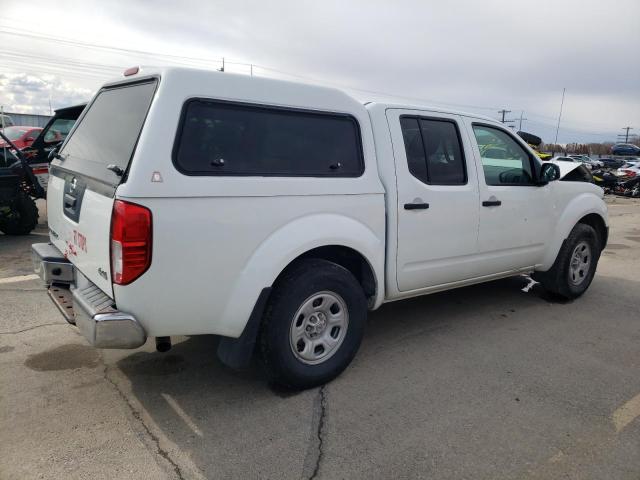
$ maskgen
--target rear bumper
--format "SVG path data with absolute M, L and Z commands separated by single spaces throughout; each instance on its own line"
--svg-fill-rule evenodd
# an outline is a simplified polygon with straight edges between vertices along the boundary
M 32 257 L 34 269 L 47 286 L 50 297 L 69 323 L 75 324 L 90 344 L 98 348 L 128 349 L 137 348 L 146 342 L 146 334 L 143 328 L 133 315 L 117 310 L 114 301 L 103 292 L 68 261 L 56 247 L 50 244 L 41 243 L 32 245 Z

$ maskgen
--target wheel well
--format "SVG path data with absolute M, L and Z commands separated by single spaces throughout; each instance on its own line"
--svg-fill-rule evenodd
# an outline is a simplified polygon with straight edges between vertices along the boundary
M 596 232 L 600 241 L 601 249 L 604 249 L 607 243 L 608 238 L 608 230 L 602 217 L 595 213 L 591 213 L 580 219 L 578 223 L 586 224 L 592 227 Z
M 323 259 L 337 264 L 345 268 L 350 271 L 361 285 L 366 297 L 371 300 L 376 294 L 377 285 L 373 269 L 365 257 L 357 251 L 348 247 L 337 245 L 330 245 L 315 248 L 299 256 L 290 263 L 278 277 L 278 278 L 299 260 L 308 258 Z

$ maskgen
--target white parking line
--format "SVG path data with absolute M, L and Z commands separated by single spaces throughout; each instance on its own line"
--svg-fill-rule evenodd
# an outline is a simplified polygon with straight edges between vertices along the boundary
M 28 275 L 14 276 L 12 277 L 0 278 L 0 284 L 5 284 L 21 282 L 27 281 L 34 280 L 39 278 L 39 276 L 35 274 L 32 274 Z
M 203 437 L 203 434 L 193 421 L 188 415 L 179 405 L 176 400 L 169 395 L 165 393 L 161 393 L 162 396 L 177 414 L 189 427 L 194 433 L 200 437 Z
M 612 419 L 616 429 L 616 432 L 619 432 L 623 429 L 635 419 L 640 416 L 640 394 L 638 394 L 619 408 L 613 413 Z

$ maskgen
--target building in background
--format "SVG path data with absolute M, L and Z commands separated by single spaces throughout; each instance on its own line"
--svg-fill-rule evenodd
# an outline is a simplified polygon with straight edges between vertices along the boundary
M 3 114 L 8 116 L 12 119 L 13 125 L 20 126 L 44 127 L 51 117 L 50 115 L 27 114 L 7 112 L 3 112 Z

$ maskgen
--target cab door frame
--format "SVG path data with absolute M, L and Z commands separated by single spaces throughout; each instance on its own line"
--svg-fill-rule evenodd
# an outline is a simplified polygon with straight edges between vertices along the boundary
M 485 120 L 465 117 L 464 121 L 472 144 L 472 150 L 478 166 L 478 175 L 481 207 L 479 217 L 478 252 L 482 259 L 480 270 L 481 275 L 490 275 L 504 272 L 529 271 L 541 264 L 549 240 L 552 236 L 557 214 L 552 184 L 537 184 L 536 179 L 540 169 L 540 163 L 531 148 L 517 136 L 502 125 L 496 125 Z M 531 184 L 489 184 L 486 179 L 481 152 L 474 131 L 474 125 L 501 131 L 526 152 L 529 158 L 533 178 Z
M 411 109 L 393 108 L 386 111 L 386 115 L 392 142 L 395 168 L 396 192 L 395 205 L 388 203 L 389 209 L 395 209 L 397 241 L 393 259 L 395 260 L 395 291 L 398 296 L 409 296 L 446 285 L 471 279 L 478 276 L 477 240 L 479 216 L 479 194 L 477 168 L 462 116 L 455 114 Z M 466 184 L 441 185 L 425 183 L 410 173 L 400 121 L 401 117 L 415 117 L 420 119 L 452 122 L 456 127 L 466 168 Z

